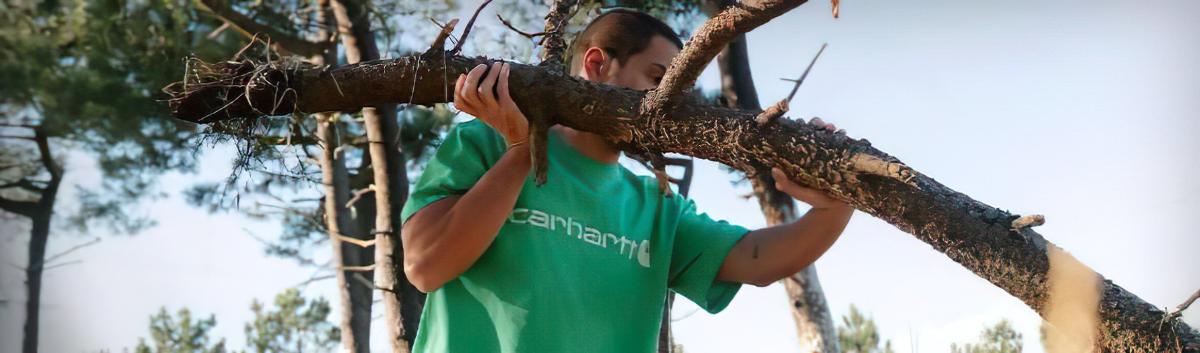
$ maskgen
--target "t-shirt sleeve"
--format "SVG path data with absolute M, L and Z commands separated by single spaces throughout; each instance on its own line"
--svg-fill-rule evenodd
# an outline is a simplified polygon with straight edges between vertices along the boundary
M 671 259 L 668 285 L 676 292 L 682 295 L 710 313 L 717 313 L 725 308 L 741 287 L 741 283 L 734 282 L 718 281 L 716 276 L 727 255 L 735 245 L 749 230 L 746 228 L 723 221 L 714 220 L 705 213 L 698 213 L 693 201 L 685 198 L 676 231 Z
M 503 138 L 490 127 L 478 120 L 473 120 L 456 125 L 450 130 L 441 144 L 427 163 L 424 170 L 413 186 L 408 199 L 401 211 L 401 225 L 415 213 L 429 204 L 452 195 L 461 195 L 467 192 L 500 157 L 504 150 Z

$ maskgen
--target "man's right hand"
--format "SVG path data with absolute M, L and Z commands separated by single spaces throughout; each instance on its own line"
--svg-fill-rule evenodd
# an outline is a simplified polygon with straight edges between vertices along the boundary
M 502 135 L 509 146 L 525 142 L 529 134 L 527 118 L 523 114 L 509 95 L 508 77 L 511 66 L 507 63 L 496 62 L 492 64 L 489 71 L 487 65 L 481 64 L 472 69 L 468 74 L 458 76 L 455 86 L 454 104 L 458 109 L 482 120 Z

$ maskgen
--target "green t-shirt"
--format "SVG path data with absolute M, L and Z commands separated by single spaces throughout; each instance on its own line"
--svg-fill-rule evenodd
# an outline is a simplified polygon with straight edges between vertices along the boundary
M 712 313 L 721 311 L 734 296 L 742 284 L 715 280 L 716 274 L 733 245 L 749 230 L 697 213 L 693 201 L 677 196 L 663 198 L 653 178 L 635 175 L 620 165 L 602 163 L 580 154 L 552 130 L 550 134 L 548 183 L 538 188 L 531 172 L 508 219 L 489 248 L 468 270 L 428 295 L 415 343 L 415 352 L 579 352 L 618 353 L 655 351 L 667 287 Z M 499 134 L 479 120 L 462 123 L 451 130 L 420 176 L 400 216 L 404 222 L 424 206 L 448 196 L 464 194 L 504 153 L 507 145 Z

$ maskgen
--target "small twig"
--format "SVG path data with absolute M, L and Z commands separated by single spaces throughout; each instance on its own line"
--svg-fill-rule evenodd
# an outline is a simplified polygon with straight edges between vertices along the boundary
M 210 40 L 216 39 L 220 34 L 231 26 L 230 22 L 225 21 L 222 25 L 215 29 L 213 31 L 206 35 L 206 38 Z
M 375 286 L 373 282 L 365 277 L 362 273 L 353 273 L 351 277 L 355 280 L 368 287 L 374 290 L 379 290 L 387 292 L 395 292 L 391 289 L 383 288 Z
M 375 187 L 373 183 L 367 187 L 356 191 L 355 191 L 351 198 L 347 202 L 344 207 L 346 208 L 350 208 L 362 198 L 365 194 L 370 193 L 375 191 Z
M 439 22 L 435 19 L 431 17 L 427 17 L 430 21 L 436 25 L 444 30 L 445 30 L 447 25 L 445 25 Z M 446 37 L 452 41 L 455 45 L 458 41 L 457 37 L 455 37 L 452 33 L 448 33 L 448 37 Z M 456 23 L 458 19 L 455 19 L 451 22 Z
M 795 83 L 787 98 L 783 99 L 772 105 L 756 116 L 755 120 L 760 126 L 768 123 L 781 116 L 790 110 L 790 102 L 798 91 L 799 88 L 812 69 L 815 63 L 827 46 L 827 43 L 823 43 L 820 49 L 798 79 L 789 79 L 783 78 L 782 80 Z
M 374 246 L 376 242 L 374 239 L 367 240 L 350 237 L 344 235 L 336 235 L 337 240 L 353 244 L 363 248 Z
M 1015 231 L 1019 231 L 1025 228 L 1029 228 L 1044 225 L 1045 223 L 1045 216 L 1037 214 L 1032 215 L 1025 215 L 1020 217 L 1016 219 L 1011 222 L 1011 228 Z
M 46 258 L 43 263 L 49 263 L 57 259 L 69 254 L 82 248 L 97 244 L 102 240 L 98 237 L 87 242 L 76 245 L 70 248 L 59 253 Z
M 372 264 L 371 265 L 359 266 L 339 266 L 339 270 L 345 271 L 356 272 L 366 272 L 373 271 L 376 265 Z
M 818 52 L 811 61 L 802 74 L 798 79 L 794 80 L 783 79 L 786 81 L 796 82 L 793 88 L 789 94 L 786 100 L 790 102 L 798 90 L 823 52 L 827 48 L 827 43 L 823 43 Z
M 451 53 L 460 53 L 462 47 L 465 43 L 472 28 L 475 21 L 480 13 L 492 0 L 486 0 L 477 8 L 474 14 L 471 18 L 467 23 L 464 29 L 463 33 L 460 37 L 458 42 L 455 46 L 451 51 Z
M 52 269 L 58 268 L 70 265 L 79 264 L 83 262 L 82 260 L 72 260 L 74 261 L 70 261 L 43 267 L 42 271 L 48 271 Z
M 546 32 L 541 32 L 531 33 L 523 31 L 518 29 L 508 21 L 499 14 L 496 15 L 500 22 L 511 30 L 527 38 L 531 39 L 538 36 L 542 36 L 546 34 Z
M 308 279 L 304 281 L 293 286 L 294 287 L 302 287 L 315 282 L 334 278 L 337 276 L 334 274 L 318 275 L 321 271 L 315 271 L 313 275 Z
M 457 24 L 459 19 L 453 19 L 445 25 L 442 25 L 432 18 L 428 19 L 438 25 L 441 29 L 430 48 L 432 50 L 444 51 L 444 45 L 446 38 L 451 37 L 451 33 Z M 455 43 L 459 43 L 456 39 Z

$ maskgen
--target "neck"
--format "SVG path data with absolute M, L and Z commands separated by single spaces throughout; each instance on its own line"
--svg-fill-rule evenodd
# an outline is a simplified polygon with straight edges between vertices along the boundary
M 618 150 L 599 135 L 592 133 L 577 130 L 560 125 L 557 125 L 551 128 L 551 133 L 559 133 L 565 142 L 569 144 L 585 156 L 594 160 L 604 163 L 613 164 L 618 162 L 620 151 Z

